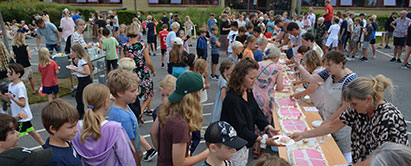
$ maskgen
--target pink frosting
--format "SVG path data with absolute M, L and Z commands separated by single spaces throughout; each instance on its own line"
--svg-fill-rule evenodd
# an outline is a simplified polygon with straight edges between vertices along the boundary
M 287 131 L 305 131 L 307 128 L 306 124 L 304 124 L 306 123 L 300 120 L 284 120 L 283 119 L 282 124 Z
M 298 166 L 306 166 L 310 165 L 315 166 L 325 166 L 326 164 L 323 157 L 319 151 L 311 149 L 296 149 L 294 150 L 293 151 L 293 155 L 295 163 Z
M 289 109 L 285 108 L 281 108 L 280 111 L 279 110 L 281 116 L 288 117 L 297 117 L 297 118 L 301 117 L 302 114 L 301 113 L 298 109 L 293 108 Z
M 288 99 L 279 99 L 278 102 L 280 106 L 289 106 L 296 107 L 296 102 L 294 100 Z

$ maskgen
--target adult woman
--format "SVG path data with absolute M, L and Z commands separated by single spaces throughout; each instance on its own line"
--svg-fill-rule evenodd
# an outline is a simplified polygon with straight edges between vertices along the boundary
M 281 67 L 277 65 L 281 52 L 277 47 L 273 47 L 269 49 L 268 55 L 264 56 L 264 60 L 258 63 L 259 65 L 258 75 L 255 82 L 253 91 L 256 101 L 260 108 L 263 112 L 269 124 L 272 124 L 272 114 L 271 114 L 274 103 L 275 91 L 280 91 L 284 88 Z M 276 87 L 274 91 L 275 85 Z
M 341 96 L 342 90 L 352 81 L 358 76 L 349 69 L 345 67 L 346 59 L 344 53 L 339 51 L 331 51 L 324 56 L 324 64 L 325 70 L 324 70 L 313 76 L 299 63 L 299 60 L 296 60 L 296 65 L 300 71 L 301 77 L 308 81 L 315 83 L 324 84 L 324 112 L 323 116 L 325 120 L 323 124 L 331 122 L 338 118 L 339 115 L 348 107 L 348 103 L 342 101 Z M 347 162 L 351 162 L 351 149 L 350 147 L 351 143 L 350 136 L 351 130 L 347 125 L 346 127 L 342 127 L 333 134 L 335 140 L 340 149 L 346 158 Z
M 60 27 L 62 30 L 61 36 L 66 43 L 65 50 L 65 52 L 66 54 L 70 53 L 71 43 L 71 35 L 74 33 L 75 29 L 75 25 L 71 17 L 68 16 L 69 12 L 68 10 L 63 10 L 63 16 L 60 21 Z
M 324 98 L 323 100 L 324 89 L 323 85 L 314 82 L 310 82 L 308 86 L 305 83 L 304 86 L 307 89 L 301 92 L 293 94 L 289 97 L 299 98 L 309 94 L 311 100 L 314 104 L 314 106 L 318 109 L 321 116 L 322 117 L 323 117 L 324 105 Z M 309 50 L 309 51 L 305 53 L 301 63 L 303 63 L 306 70 L 312 75 L 318 74 L 320 72 L 324 70 L 324 68 L 322 65 L 321 59 L 322 59 L 317 53 L 317 52 L 313 50 Z
M 324 35 L 326 31 L 326 25 L 324 23 L 324 19 L 325 18 L 322 17 L 318 18 L 317 23 L 315 26 L 315 42 L 320 46 L 323 48 L 323 44 L 324 45 L 326 40 L 322 40 L 324 39 Z
M 267 138 L 266 133 L 262 136 L 255 134 L 254 127 L 256 124 L 261 131 L 267 131 L 272 136 L 278 134 L 278 130 L 275 130 L 268 122 L 258 105 L 255 99 L 252 91 L 258 72 L 259 65 L 256 61 L 248 57 L 246 57 L 237 63 L 233 71 L 228 84 L 228 91 L 223 103 L 222 111 L 220 120 L 225 121 L 232 125 L 240 137 L 248 141 L 247 146 L 236 152 L 231 160 L 236 165 L 246 165 L 248 158 L 248 148 L 251 148 L 256 142 L 261 143 L 260 147 L 265 148 L 264 145 L 276 146 L 272 138 Z
M 134 71 L 138 76 L 141 81 L 140 82 L 141 93 L 139 97 L 143 102 L 141 109 L 140 116 L 148 106 L 150 111 L 150 104 L 153 94 L 154 96 L 153 86 L 153 82 L 150 76 L 150 73 L 148 69 L 150 69 L 153 76 L 156 76 L 156 72 L 154 71 L 154 67 L 150 59 L 148 50 L 147 45 L 143 43 L 138 41 L 139 37 L 139 30 L 138 25 L 134 24 L 129 25 L 127 29 L 127 37 L 130 37 L 129 42 L 124 45 L 123 51 L 121 54 L 121 58 L 126 57 L 130 57 L 135 61 L 137 65 Z
M 375 150 L 370 158 L 370 160 L 369 165 L 374 166 L 383 166 L 388 165 L 388 163 L 391 165 L 411 165 L 411 149 L 407 146 L 390 142 L 386 142 L 376 150 Z
M 84 48 L 90 48 L 94 45 L 91 43 L 87 44 L 84 39 L 83 37 L 83 33 L 85 29 L 85 21 L 82 19 L 77 19 L 76 22 L 76 31 L 72 34 L 71 39 L 71 45 L 79 44 L 80 45 Z
M 337 131 L 343 127 L 348 126 L 352 128 L 351 138 L 352 142 L 351 147 L 353 163 L 358 163 L 367 159 L 370 154 L 380 146 L 386 142 L 393 142 L 408 145 L 406 123 L 400 111 L 391 103 L 384 100 L 384 91 L 389 88 L 392 92 L 392 81 L 382 75 L 378 75 L 377 77 L 360 77 L 350 83 L 342 92 L 342 97 L 345 102 L 349 103 L 350 107 L 348 109 L 344 109 L 342 114 L 337 118 L 328 123 L 323 124 L 319 128 L 301 133 L 296 133 L 290 136 L 291 137 L 296 140 L 323 135 Z

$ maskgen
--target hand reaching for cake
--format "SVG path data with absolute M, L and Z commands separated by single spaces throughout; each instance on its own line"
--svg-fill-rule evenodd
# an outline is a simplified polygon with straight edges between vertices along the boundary
M 290 135 L 287 136 L 289 137 L 297 142 L 298 141 L 299 141 L 305 138 L 304 133 L 302 132 L 298 132 L 294 133 Z
M 265 128 L 268 133 L 269 137 L 276 136 L 274 135 L 279 135 L 280 134 L 280 130 L 275 129 L 272 125 L 267 125 L 266 128 Z
M 273 138 L 267 138 L 266 143 L 267 145 L 272 146 L 283 146 L 285 145 L 277 144 L 275 141 L 275 140 L 280 138 L 277 137 Z

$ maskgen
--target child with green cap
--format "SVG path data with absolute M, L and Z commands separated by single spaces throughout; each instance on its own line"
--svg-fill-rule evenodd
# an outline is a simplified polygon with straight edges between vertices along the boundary
M 186 72 L 180 75 L 176 81 L 176 85 L 175 90 L 168 98 L 164 100 L 162 105 L 158 113 L 158 117 L 154 123 L 151 132 L 151 136 L 153 144 L 159 151 L 157 166 L 180 165 L 193 165 L 205 159 L 210 151 L 206 150 L 197 155 L 193 156 L 189 153 L 189 146 L 191 139 L 190 133 L 193 131 L 200 130 L 201 128 L 202 117 L 200 100 L 201 96 L 201 91 L 204 87 L 202 76 L 193 72 Z

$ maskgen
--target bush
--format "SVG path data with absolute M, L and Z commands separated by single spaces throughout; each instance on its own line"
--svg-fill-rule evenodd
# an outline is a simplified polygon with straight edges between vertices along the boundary
M 5 22 L 12 22 L 14 19 L 19 22 L 23 19 L 27 24 L 31 23 L 35 14 L 38 13 L 42 14 L 43 11 L 45 11 L 49 14 L 50 20 L 53 23 L 58 27 L 60 24 L 60 20 L 62 15 L 62 11 L 66 8 L 70 10 L 78 10 L 82 13 L 83 19 L 88 20 L 89 12 L 95 12 L 95 9 L 83 8 L 73 8 L 67 5 L 50 2 L 41 2 L 38 0 L 13 0 L 15 1 L 1 2 L 0 5 L 0 9 L 2 12 L 3 18 Z

